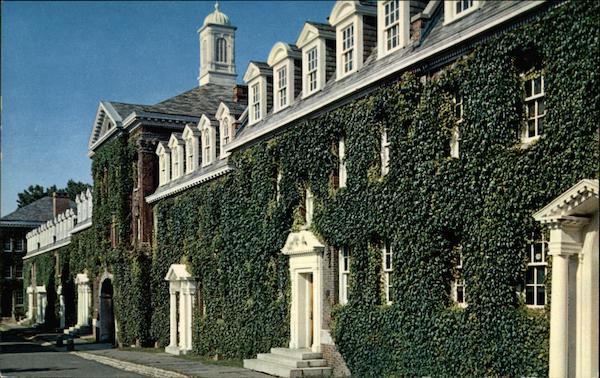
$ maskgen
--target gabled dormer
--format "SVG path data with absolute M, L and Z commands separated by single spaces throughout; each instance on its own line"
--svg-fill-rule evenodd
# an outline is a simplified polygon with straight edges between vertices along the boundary
M 329 18 L 329 23 L 336 29 L 336 56 L 337 78 L 338 80 L 360 69 L 367 58 L 373 51 L 377 44 L 377 8 L 375 4 L 358 1 L 342 1 L 338 0 L 335 5 Z
M 378 22 L 377 49 L 379 58 L 383 57 L 394 51 L 398 50 L 404 47 L 409 43 L 410 37 L 410 6 L 411 1 L 393 0 L 377 1 L 377 18 Z
M 217 126 L 215 121 L 213 121 L 203 114 L 198 124 L 198 129 L 201 134 L 201 147 L 202 151 L 201 162 L 202 167 L 205 167 L 213 163 L 216 159 L 216 147 L 217 131 L 216 133 Z
M 285 108 L 292 104 L 296 96 L 300 93 L 301 87 L 302 66 L 301 53 L 296 46 L 281 42 L 277 42 L 273 47 L 269 55 L 267 63 L 272 68 L 273 78 L 273 111 L 276 112 Z
M 335 74 L 335 66 L 336 62 L 335 53 L 335 31 L 330 25 L 306 21 L 296 43 L 302 54 L 302 95 L 305 98 L 317 92 L 323 88 L 328 80 Z
M 267 63 L 251 61 L 244 76 L 244 82 L 248 85 L 249 93 L 248 103 L 249 115 L 249 120 L 248 125 L 252 125 L 263 119 L 266 115 L 272 104 L 272 90 L 273 80 L 272 71 Z
M 185 159 L 184 142 L 180 133 L 172 133 L 167 146 L 171 149 L 171 179 L 174 180 L 184 175 L 185 169 Z
M 89 140 L 88 147 L 91 151 L 97 145 L 107 138 L 122 126 L 122 119 L 118 112 L 114 108 L 110 102 L 105 101 L 101 101 L 98 107 L 91 136 Z
M 235 135 L 236 125 L 237 123 L 235 117 L 231 113 L 230 109 L 225 103 L 221 103 L 218 108 L 216 115 L 216 119 L 219 125 L 220 153 L 220 159 L 226 158 L 230 153 L 225 153 L 225 146 L 230 143 L 233 139 Z
M 166 142 L 159 142 L 156 150 L 156 154 L 159 159 L 159 186 L 162 186 L 168 183 L 171 179 L 171 151 Z
M 192 172 L 199 167 L 200 155 L 200 132 L 198 128 L 191 124 L 187 124 L 182 134 L 182 138 L 184 142 L 185 146 L 185 166 L 186 168 L 185 173 L 187 174 Z

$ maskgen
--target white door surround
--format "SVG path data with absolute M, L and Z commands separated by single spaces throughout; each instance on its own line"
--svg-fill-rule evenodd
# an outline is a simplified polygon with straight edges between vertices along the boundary
M 305 230 L 297 232 L 291 232 L 281 253 L 289 257 L 289 264 L 291 284 L 290 342 L 288 346 L 292 349 L 310 348 L 313 352 L 321 352 L 321 344 L 322 302 L 321 298 L 322 284 L 322 256 L 325 247 L 315 236 L 312 232 Z
M 47 304 L 47 294 L 45 285 L 43 286 L 36 286 L 34 291 L 35 291 L 37 303 L 35 317 L 35 323 L 40 324 L 45 323 L 45 312 Z
M 76 327 L 80 328 L 83 327 L 89 326 L 90 320 L 91 290 L 90 291 L 89 281 L 88 277 L 86 273 L 76 275 L 75 283 L 77 287 L 77 322 Z
M 552 257 L 552 277 L 550 331 L 549 377 L 599 377 L 599 334 L 597 325 L 599 321 L 599 282 L 598 205 L 598 180 L 582 180 L 535 214 L 534 218 L 550 228 L 549 253 Z
M 164 349 L 168 353 L 178 355 L 187 353 L 192 350 L 192 323 L 193 319 L 192 312 L 196 290 L 196 284 L 187 270 L 185 264 L 172 264 L 165 278 L 169 282 L 170 304 L 170 344 Z M 176 317 L 179 311 L 179 319 Z M 179 292 L 179 299 L 176 297 Z

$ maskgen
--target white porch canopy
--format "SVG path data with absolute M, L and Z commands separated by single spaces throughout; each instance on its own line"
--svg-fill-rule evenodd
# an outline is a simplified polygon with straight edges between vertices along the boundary
M 533 218 L 550 227 L 549 253 L 552 257 L 552 276 L 549 372 L 549 377 L 599 377 L 599 334 L 598 330 L 599 316 L 599 287 L 598 200 L 598 180 L 582 180 L 535 214 Z
M 164 280 L 169 281 L 170 303 L 170 344 L 165 348 L 165 352 L 177 355 L 184 354 L 192 350 L 192 311 L 194 304 L 194 296 L 196 292 L 196 284 L 189 272 L 184 264 L 172 264 Z M 178 304 L 177 293 L 179 293 L 179 319 L 177 319 L 177 306 Z

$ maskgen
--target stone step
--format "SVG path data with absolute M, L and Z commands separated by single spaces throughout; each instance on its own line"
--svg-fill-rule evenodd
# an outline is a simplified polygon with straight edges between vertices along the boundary
M 326 367 L 326 360 L 322 359 L 305 360 L 301 360 L 296 358 L 292 358 L 284 355 L 268 353 L 264 353 L 262 354 L 258 354 L 257 359 L 269 362 L 277 363 L 281 365 L 288 366 L 295 368 L 321 367 Z
M 284 356 L 295 359 L 302 360 L 315 360 L 323 358 L 322 353 L 313 352 L 309 349 L 300 349 L 278 348 L 271 348 L 271 353 Z
M 318 367 L 298 368 L 294 368 L 276 363 L 257 359 L 244 359 L 243 364 L 244 368 L 284 378 L 297 378 L 307 376 L 330 376 L 332 373 L 332 368 L 328 367 Z

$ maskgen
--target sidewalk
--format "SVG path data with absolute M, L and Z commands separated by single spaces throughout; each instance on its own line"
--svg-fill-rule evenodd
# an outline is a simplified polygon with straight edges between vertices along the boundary
M 153 377 L 163 378 L 170 377 L 179 378 L 188 377 L 217 378 L 235 378 L 239 377 L 246 378 L 263 378 L 271 376 L 239 367 L 235 367 L 220 365 L 203 363 L 199 361 L 189 360 L 182 357 L 178 357 L 162 352 L 149 352 L 112 349 L 91 350 L 85 351 L 86 347 L 76 347 L 76 351 L 72 352 L 80 357 L 93 360 L 97 362 L 105 364 L 125 370 Z

